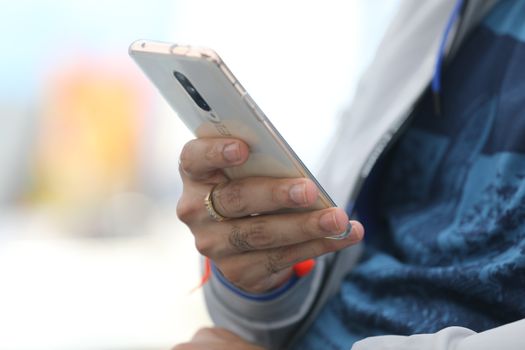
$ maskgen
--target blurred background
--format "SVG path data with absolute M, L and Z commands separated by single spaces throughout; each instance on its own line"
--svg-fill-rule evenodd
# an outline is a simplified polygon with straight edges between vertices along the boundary
M 351 101 L 358 77 L 369 62 L 399 1 L 395 0 L 310 1 L 98 0 L 0 0 L 0 30 L 3 34 L 0 65 L 0 349 L 165 349 L 189 338 L 200 327 L 211 324 L 198 285 L 200 280 L 199 261 L 190 232 L 176 219 L 175 208 L 181 189 L 177 168 L 179 150 L 192 137 L 128 56 L 127 47 L 133 40 L 143 38 L 213 47 L 221 56 L 314 174 L 339 114 Z

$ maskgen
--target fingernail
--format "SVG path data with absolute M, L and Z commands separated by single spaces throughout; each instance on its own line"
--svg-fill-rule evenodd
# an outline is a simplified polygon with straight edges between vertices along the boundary
M 328 232 L 338 233 L 342 231 L 340 229 L 338 226 L 337 221 L 333 212 L 329 212 L 321 216 L 319 223 L 322 229 Z
M 226 145 L 223 150 L 223 155 L 226 160 L 230 162 L 235 162 L 240 160 L 240 152 L 239 145 L 236 143 L 232 143 L 227 145 Z
M 292 186 L 289 190 L 289 195 L 292 200 L 293 201 L 297 204 L 299 205 L 303 205 L 307 203 L 306 194 L 306 187 L 304 183 L 300 183 L 302 184 L 296 184 Z
M 349 222 L 346 229 L 343 233 L 333 236 L 328 237 L 331 239 L 340 240 L 350 237 L 352 234 L 352 229 L 353 227 L 351 223 Z

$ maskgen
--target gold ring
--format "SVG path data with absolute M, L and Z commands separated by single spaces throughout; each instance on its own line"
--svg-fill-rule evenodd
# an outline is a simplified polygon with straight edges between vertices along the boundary
M 210 217 L 216 221 L 220 222 L 223 221 L 230 219 L 226 217 L 225 217 L 218 213 L 214 206 L 213 201 L 213 192 L 216 188 L 218 185 L 217 183 L 208 193 L 204 199 L 204 205 Z

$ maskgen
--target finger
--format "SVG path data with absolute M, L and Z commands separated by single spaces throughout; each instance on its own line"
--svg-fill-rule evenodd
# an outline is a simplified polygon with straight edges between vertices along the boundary
M 198 342 L 207 342 L 216 340 L 233 341 L 242 341 L 243 339 L 234 333 L 223 328 L 215 327 L 205 327 L 207 328 L 202 328 L 197 331 L 193 337 L 191 341 Z
M 247 160 L 249 153 L 249 148 L 245 143 L 237 139 L 225 138 L 203 138 L 190 141 L 184 146 L 180 156 L 180 170 L 184 180 L 184 175 L 195 180 L 204 179 L 210 177 L 219 169 L 240 165 Z
M 249 215 L 274 211 L 284 208 L 305 208 L 314 204 L 318 196 L 318 190 L 315 184 L 311 180 L 302 178 L 297 179 L 279 179 L 267 177 L 252 177 L 236 180 L 221 184 L 214 189 L 212 198 L 215 209 L 223 216 L 230 218 L 244 217 Z
M 364 229 L 358 222 L 352 221 L 352 232 L 347 238 L 340 240 L 317 239 L 298 244 L 266 250 L 252 252 L 244 254 L 229 257 L 221 260 L 218 268 L 228 280 L 240 288 L 253 292 L 261 292 L 273 287 L 271 276 L 275 275 L 299 262 L 309 259 L 318 257 L 327 253 L 334 252 L 355 244 L 361 240 L 364 234 Z
M 190 344 L 191 344 L 195 347 L 189 349 L 199 350 L 201 349 L 212 350 L 264 350 L 248 342 L 236 334 L 223 328 L 213 327 L 208 328 L 201 328 L 193 337 Z
M 318 189 L 310 179 L 294 179 L 254 178 L 256 177 L 230 181 L 219 185 L 213 190 L 212 197 L 213 206 L 216 212 L 222 216 L 232 218 L 245 217 L 255 213 L 264 213 L 283 208 L 302 207 L 307 207 L 315 203 L 318 196 Z M 203 200 L 210 188 L 208 184 L 192 182 L 191 186 L 185 186 L 183 193 L 177 205 L 177 215 L 181 221 L 187 224 L 203 223 L 208 224 L 212 220 L 206 210 Z
M 204 225 L 194 228 L 196 246 L 200 253 L 215 260 L 221 258 L 251 251 L 266 250 L 284 246 L 288 246 L 320 238 L 337 235 L 347 230 L 349 223 L 347 214 L 341 208 L 330 208 L 311 212 L 272 215 L 265 215 L 228 221 L 220 223 Z

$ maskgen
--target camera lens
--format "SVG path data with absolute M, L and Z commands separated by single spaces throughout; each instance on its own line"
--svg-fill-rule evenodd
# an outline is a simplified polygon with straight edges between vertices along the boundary
M 174 71 L 173 73 L 175 77 L 182 86 L 198 106 L 202 109 L 206 111 L 210 111 L 211 109 L 209 105 L 207 103 L 192 84 L 191 83 L 186 76 L 181 73 L 177 71 Z
M 201 96 L 197 97 L 196 102 L 201 108 L 207 111 L 210 111 L 211 109 L 204 99 L 203 100 Z
M 186 77 L 182 74 L 179 72 L 175 71 L 174 74 L 177 80 L 182 83 L 187 81 Z

